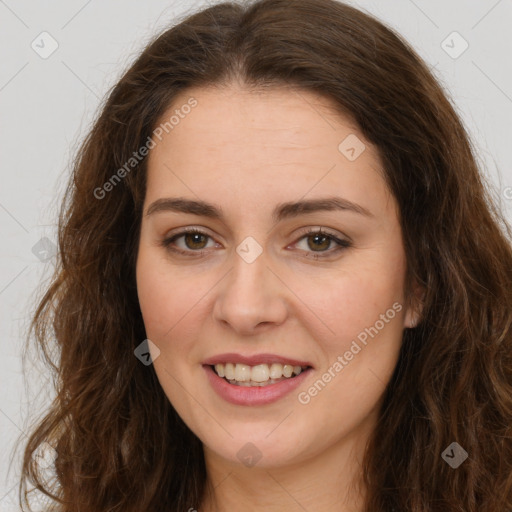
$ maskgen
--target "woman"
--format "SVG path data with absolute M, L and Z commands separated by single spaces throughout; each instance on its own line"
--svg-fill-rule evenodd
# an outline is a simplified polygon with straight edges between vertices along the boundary
M 396 34 L 368 15 L 334 0 L 260 0 L 245 6 L 225 2 L 191 16 L 150 43 L 112 91 L 78 157 L 59 224 L 60 266 L 36 313 L 33 326 L 42 347 L 49 351 L 51 328 L 59 348 L 57 399 L 26 445 L 21 493 L 29 480 L 54 493 L 59 511 L 219 511 L 232 510 L 441 511 L 492 512 L 512 509 L 512 233 L 484 187 L 465 128 L 425 64 Z M 46 484 L 34 456 L 44 446 L 55 452 L 55 482 Z

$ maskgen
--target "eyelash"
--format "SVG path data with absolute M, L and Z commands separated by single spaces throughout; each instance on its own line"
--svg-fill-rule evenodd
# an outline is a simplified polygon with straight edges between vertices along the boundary
M 334 235 L 317 228 L 312 228 L 302 233 L 297 242 L 309 236 L 316 235 L 326 237 L 338 245 L 334 250 L 314 251 L 312 252 L 306 251 L 306 258 L 311 258 L 316 260 L 328 257 L 352 246 L 350 241 L 340 239 Z M 208 238 L 212 238 L 211 236 L 195 228 L 187 228 L 175 234 L 168 238 L 162 240 L 161 245 L 165 248 L 175 253 L 192 257 L 202 257 L 206 251 L 204 250 L 197 250 L 199 251 L 189 250 L 185 251 L 171 246 L 174 241 L 188 234 L 196 234 L 204 236 Z M 192 252 L 194 256 L 190 256 Z

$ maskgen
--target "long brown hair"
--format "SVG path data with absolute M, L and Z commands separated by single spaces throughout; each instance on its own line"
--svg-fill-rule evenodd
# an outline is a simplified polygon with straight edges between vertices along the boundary
M 56 496 L 56 512 L 184 511 L 201 504 L 207 486 L 202 444 L 177 415 L 160 386 L 152 367 L 145 367 L 133 354 L 146 335 L 137 299 L 134 272 L 145 187 L 146 157 L 128 170 L 125 164 L 151 137 L 159 119 L 179 93 L 195 86 L 227 86 L 235 79 L 250 88 L 286 85 L 322 94 L 355 119 L 365 137 L 378 147 L 387 183 L 397 201 L 408 264 L 407 284 L 415 280 L 425 288 L 421 321 L 415 328 L 405 330 L 398 364 L 387 387 L 378 425 L 366 449 L 363 471 L 367 492 L 365 512 L 413 511 L 502 512 L 512 508 L 512 268 L 511 231 L 480 174 L 470 139 L 448 98 L 423 61 L 397 34 L 367 14 L 335 0 L 259 0 L 242 5 L 230 2 L 212 6 L 190 16 L 155 39 L 112 89 L 91 131 L 78 152 L 59 220 L 59 260 L 53 281 L 36 309 L 31 330 L 50 363 L 55 339 L 58 356 L 53 365 L 57 395 L 44 419 L 35 427 L 25 449 L 19 501 L 26 507 L 27 482 Z M 32 456 L 47 442 L 57 452 L 52 480 L 48 482 Z M 441 455 L 455 441 L 469 456 L 456 470 Z M 105 187 L 115 173 L 122 178 Z

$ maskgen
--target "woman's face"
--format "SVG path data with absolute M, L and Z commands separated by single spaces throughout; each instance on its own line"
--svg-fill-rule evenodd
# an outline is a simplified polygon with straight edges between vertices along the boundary
M 350 120 L 328 110 L 329 101 L 311 93 L 279 89 L 258 93 L 232 86 L 228 89 L 196 89 L 185 92 L 162 119 L 167 120 L 179 109 L 179 122 L 162 131 L 149 155 L 147 187 L 137 263 L 137 289 L 147 335 L 155 346 L 153 366 L 163 389 L 178 414 L 203 443 L 207 456 L 248 466 L 256 463 L 261 467 L 283 466 L 362 443 L 373 427 L 382 395 L 396 364 L 404 328 L 413 326 L 416 318 L 404 305 L 406 263 L 395 201 L 384 183 L 379 155 Z M 218 368 L 219 373 L 268 385 L 242 385 L 229 382 L 211 370 L 216 357 L 218 363 L 233 363 Z M 192 96 L 197 102 L 193 108 L 182 108 Z M 310 367 L 294 377 L 298 365 Z M 192 227 L 201 234 L 182 233 Z M 270 373 L 283 379 L 269 382 Z

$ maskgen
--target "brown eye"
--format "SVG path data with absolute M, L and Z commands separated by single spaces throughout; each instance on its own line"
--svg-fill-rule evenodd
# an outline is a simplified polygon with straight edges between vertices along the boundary
M 180 254 L 195 256 L 202 254 L 202 250 L 207 248 L 208 240 L 212 238 L 205 233 L 196 229 L 188 229 L 175 234 L 168 238 L 164 239 L 161 243 L 162 246 L 170 251 Z M 178 243 L 182 238 L 182 242 Z
M 332 242 L 333 241 L 331 237 L 323 235 L 316 233 L 307 237 L 308 243 L 308 247 L 313 250 L 318 249 L 321 251 L 327 250 Z M 313 241 L 310 243 L 308 242 Z
M 336 253 L 352 246 L 350 241 L 341 239 L 334 235 L 323 231 L 317 228 L 306 231 L 296 244 L 298 248 L 304 252 L 306 257 L 317 259 L 334 255 Z M 301 248 L 300 245 L 304 239 L 305 241 L 306 248 Z M 331 243 L 335 246 L 331 249 Z
M 207 238 L 208 237 L 204 235 L 199 233 L 188 233 L 183 236 L 187 248 L 192 249 L 202 249 L 205 247 L 205 243 Z

